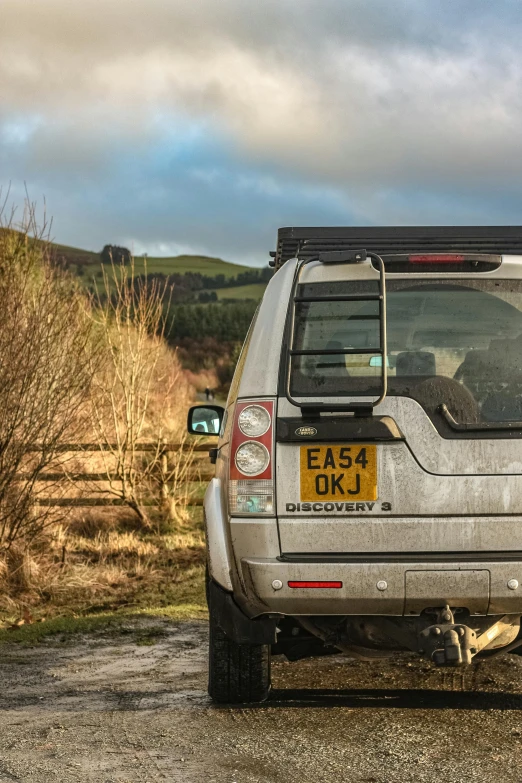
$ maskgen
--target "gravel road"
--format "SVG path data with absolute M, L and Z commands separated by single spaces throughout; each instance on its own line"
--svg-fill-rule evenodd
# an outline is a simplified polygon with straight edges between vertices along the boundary
M 126 783 L 167 781 L 189 783 L 366 783 L 496 781 L 507 783 L 522 781 L 522 657 L 509 655 L 462 670 L 438 669 L 409 657 L 376 663 L 357 662 L 340 657 L 311 660 L 291 664 L 278 659 L 274 664 L 274 689 L 270 702 L 256 707 L 232 708 L 211 706 L 206 694 L 206 623 L 196 622 L 175 624 L 153 620 L 130 625 L 114 636 L 96 635 L 72 642 L 48 641 L 30 649 L 14 645 L 0 647 L 3 686 L 0 693 L 0 781 Z

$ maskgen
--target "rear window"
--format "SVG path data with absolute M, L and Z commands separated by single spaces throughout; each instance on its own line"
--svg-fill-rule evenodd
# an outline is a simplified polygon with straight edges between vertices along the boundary
M 444 402 L 456 420 L 461 423 L 522 420 L 522 281 L 506 280 L 438 280 L 432 278 L 428 280 L 387 280 L 388 394 L 408 396 L 417 400 L 430 415 Z M 374 301 L 322 302 L 297 303 L 293 349 L 298 350 L 331 351 L 361 349 L 361 353 L 293 356 L 291 364 L 290 391 L 293 398 L 355 396 L 379 396 L 382 357 L 378 354 L 379 340 L 378 302 Z M 378 283 L 373 281 L 302 284 L 298 294 L 307 297 L 357 293 L 378 294 Z

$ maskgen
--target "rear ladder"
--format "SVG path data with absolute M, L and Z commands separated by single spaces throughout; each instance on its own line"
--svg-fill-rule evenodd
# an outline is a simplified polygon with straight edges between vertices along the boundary
M 295 273 L 291 292 L 288 334 L 289 338 L 286 356 L 285 381 L 285 394 L 291 404 L 300 408 L 303 415 L 315 415 L 324 412 L 347 412 L 362 416 L 371 415 L 374 408 L 384 400 L 387 390 L 387 343 L 386 320 L 386 293 L 385 270 L 383 259 L 374 252 L 363 250 L 335 250 L 320 253 L 316 256 L 299 261 Z M 342 356 L 367 354 L 381 357 L 380 391 L 377 399 L 362 402 L 353 400 L 342 403 L 308 402 L 295 399 L 291 393 L 291 380 L 292 360 L 294 356 Z M 328 302 L 352 302 L 355 301 L 364 302 L 379 301 L 379 314 L 375 318 L 379 320 L 379 348 L 353 348 L 312 350 L 294 348 L 296 309 L 296 305 L 303 303 Z M 299 296 L 298 292 L 302 271 L 306 265 L 314 261 L 331 264 L 347 263 L 352 264 L 362 263 L 368 258 L 377 262 L 379 273 L 379 294 L 343 294 L 327 296 Z

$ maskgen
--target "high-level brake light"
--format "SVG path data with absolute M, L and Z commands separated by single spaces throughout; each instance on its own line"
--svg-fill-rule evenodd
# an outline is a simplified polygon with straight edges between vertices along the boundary
M 448 274 L 459 273 L 476 273 L 492 271 L 499 268 L 502 262 L 500 255 L 459 251 L 460 252 L 424 252 L 387 254 L 383 256 L 386 271 L 393 274 L 414 273 L 444 273 Z M 372 266 L 378 270 L 378 265 L 372 258 Z
M 411 264 L 455 264 L 465 262 L 465 256 L 461 254 L 426 254 L 422 255 L 411 255 L 408 257 Z

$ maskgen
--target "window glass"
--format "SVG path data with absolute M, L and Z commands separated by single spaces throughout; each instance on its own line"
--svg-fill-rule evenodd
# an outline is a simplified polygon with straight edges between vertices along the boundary
M 430 412 L 444 401 L 457 420 L 462 422 L 522 420 L 522 282 L 509 280 L 416 280 L 387 280 L 388 393 L 409 396 L 417 400 Z M 294 349 L 318 351 L 315 355 L 294 356 L 291 367 L 291 392 L 294 397 L 379 395 L 382 358 L 378 353 L 341 354 L 346 350 L 379 348 L 378 303 L 374 301 L 297 303 L 294 338 Z M 300 286 L 300 295 L 308 296 L 347 293 L 378 293 L 377 282 L 310 284 Z

